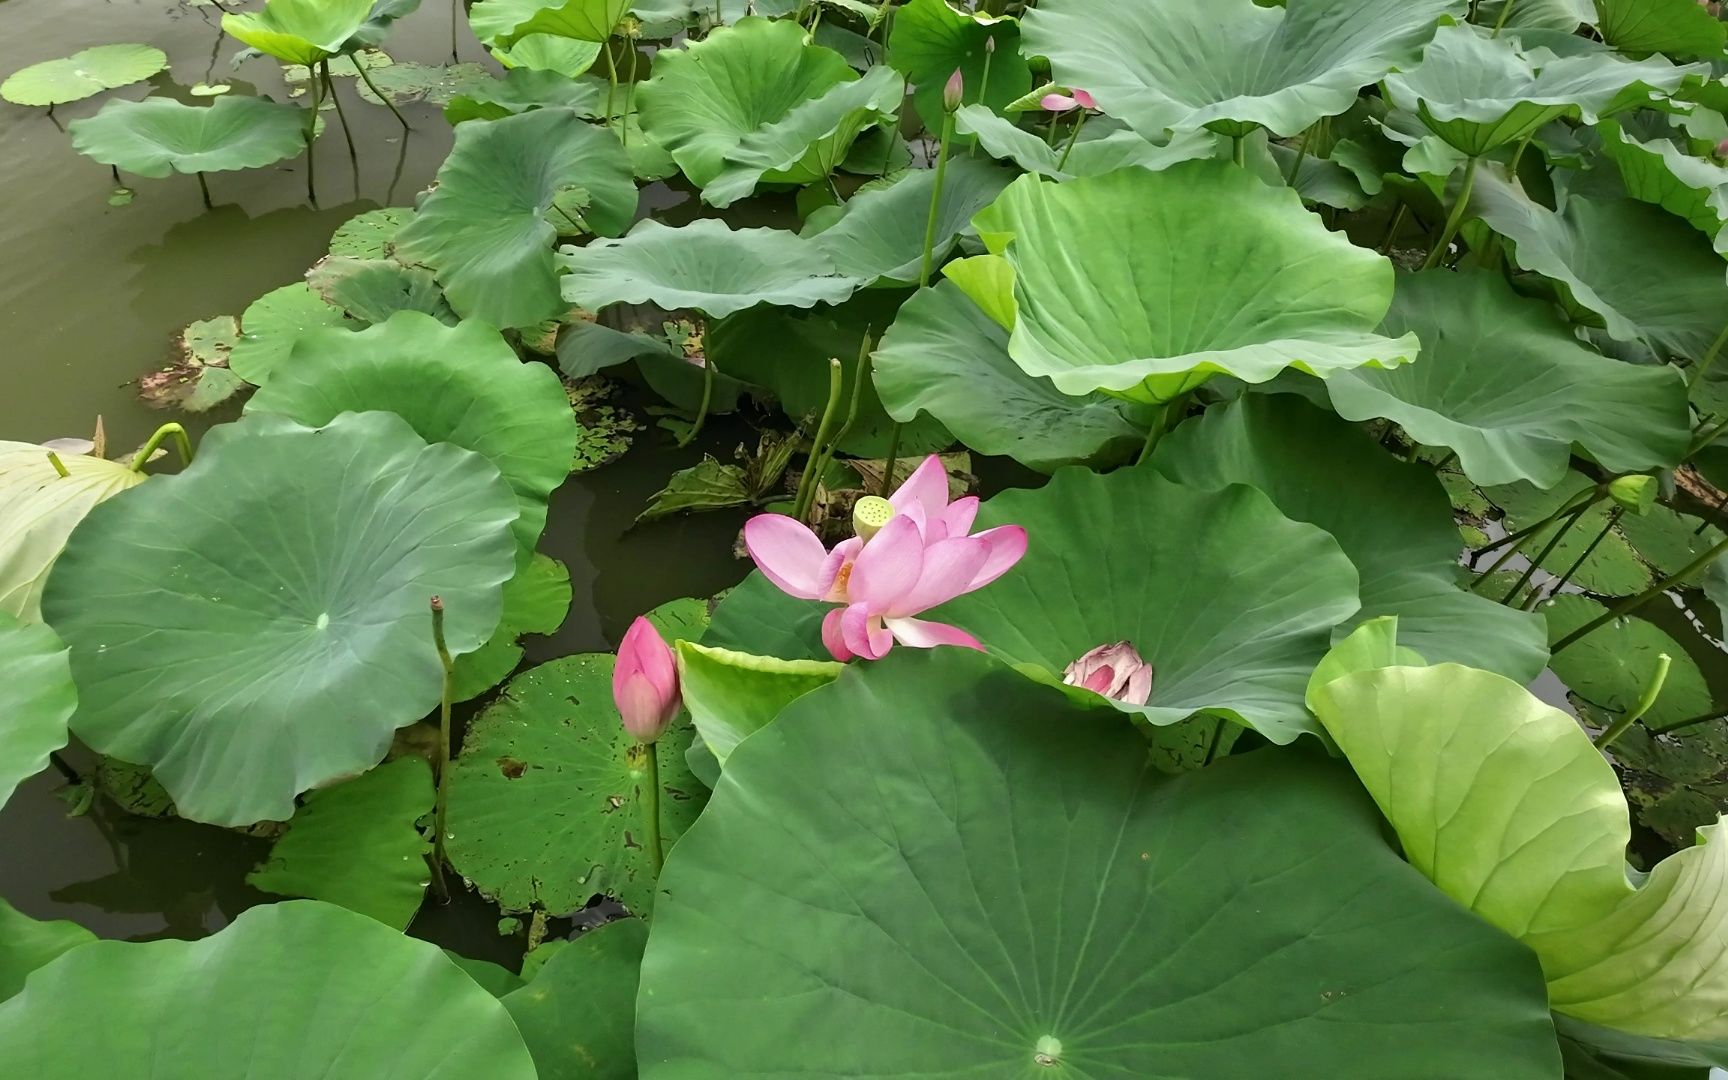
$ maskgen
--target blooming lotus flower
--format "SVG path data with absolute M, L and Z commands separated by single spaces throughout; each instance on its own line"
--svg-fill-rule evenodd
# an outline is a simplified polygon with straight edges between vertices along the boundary
M 1097 106 L 1094 98 L 1087 91 L 1075 89 L 1068 95 L 1053 93 L 1045 95 L 1040 101 L 1040 107 L 1049 112 L 1066 112 L 1078 107 L 1096 111 Z
M 1027 535 L 1021 526 L 1004 526 L 969 534 L 980 503 L 975 496 L 949 502 L 947 475 L 938 457 L 931 454 L 888 500 L 865 497 L 854 512 L 856 535 L 828 551 L 813 531 L 789 516 L 766 514 L 750 519 L 744 530 L 746 546 L 762 574 L 790 596 L 842 605 L 827 613 L 822 626 L 823 641 L 836 660 L 881 659 L 896 643 L 918 648 L 952 645 L 982 650 L 980 642 L 956 626 L 916 618 L 920 613 L 991 583 L 1016 564 L 1026 551 Z
M 1150 695 L 1154 673 L 1152 665 L 1146 662 L 1128 641 L 1096 646 L 1066 667 L 1063 681 L 1066 685 L 1079 686 L 1111 699 L 1134 705 L 1145 705 Z
M 645 617 L 638 617 L 631 626 L 619 648 L 613 675 L 613 697 L 624 727 L 640 744 L 656 743 L 682 706 L 675 661 L 672 652 L 654 626 Z

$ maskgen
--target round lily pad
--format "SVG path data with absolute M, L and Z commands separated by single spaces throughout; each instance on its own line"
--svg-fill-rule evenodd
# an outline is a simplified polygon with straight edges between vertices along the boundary
M 262 385 L 276 368 L 288 360 L 298 339 L 317 327 L 346 325 L 342 310 L 320 296 L 305 282 L 297 282 L 271 291 L 248 306 L 241 318 L 241 335 L 230 351 L 229 368 L 253 385 Z
M 1701 670 L 1679 643 L 1653 623 L 1633 617 L 1607 623 L 1553 656 L 1549 666 L 1569 688 L 1591 702 L 1617 715 L 1634 708 L 1656 667 L 1658 654 L 1667 653 L 1672 662 L 1662 692 L 1644 718 L 1653 729 L 1711 713 L 1712 697 Z M 1561 595 L 1537 608 L 1548 621 L 1550 641 L 1556 641 L 1603 614 L 1606 609 L 1597 601 L 1578 595 Z
M 74 731 L 97 751 L 150 766 L 186 818 L 231 826 L 290 817 L 297 793 L 373 766 L 384 754 L 394 730 L 425 715 L 438 702 L 444 676 L 432 644 L 429 599 L 444 597 L 448 646 L 457 655 L 479 647 L 499 621 L 502 586 L 514 567 L 516 497 L 486 458 L 446 443 L 428 445 L 399 416 L 374 412 L 342 414 L 324 428 L 309 428 L 279 416 L 254 416 L 213 430 L 190 467 L 97 508 L 69 542 L 44 597 L 44 613 L 67 641 L 80 696 Z
M 69 57 L 41 62 L 16 71 L 0 84 L 0 99 L 24 106 L 51 106 L 76 101 L 148 78 L 167 68 L 167 57 L 161 50 L 141 44 L 111 44 L 84 49 Z
M 98 162 L 142 176 L 162 178 L 173 172 L 192 173 L 238 170 L 265 166 L 296 156 L 306 147 L 303 110 L 252 96 L 220 96 L 206 106 L 187 105 L 168 98 L 149 98 L 142 101 L 112 100 L 93 116 L 67 125 L 74 149 Z

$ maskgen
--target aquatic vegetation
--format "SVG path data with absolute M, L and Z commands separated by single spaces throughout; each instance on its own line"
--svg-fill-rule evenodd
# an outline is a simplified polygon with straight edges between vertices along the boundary
M 222 17 L 237 77 L 150 99 L 73 105 L 68 151 L 144 176 L 221 171 L 256 197 L 312 164 L 323 106 L 350 137 L 356 206 L 285 215 L 318 228 L 282 276 L 173 319 L 137 388 L 150 404 L 190 414 L 117 461 L 96 437 L 0 443 L 0 805 L 34 827 L 56 789 L 128 866 L 0 909 L 0 1059 L 44 1080 L 129 1068 L 142 1077 L 299 1076 L 706 1078 L 812 1076 L 1686 1077 L 1728 1066 L 1728 670 L 1718 638 L 1728 595 L 1728 57 L 1723 5 L 1667 0 L 494 0 L 417 13 L 417 0 L 270 0 Z M 225 929 L 170 923 L 163 942 L 107 941 L 29 909 L 96 904 L 144 877 L 221 903 Z M 53 107 L 157 75 L 168 58 L 144 46 L 103 46 L 10 75 L 0 98 Z M 393 164 L 339 112 L 354 92 L 403 119 Z M 214 871 L 163 859 L 153 838 L 175 828 L 244 856 Z M 197 219 L 227 242 L 236 207 Z M 245 237 L 275 235 L 246 201 Z

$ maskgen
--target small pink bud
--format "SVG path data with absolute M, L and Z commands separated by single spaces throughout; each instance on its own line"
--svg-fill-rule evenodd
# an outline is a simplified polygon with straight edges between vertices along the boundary
M 1082 90 L 1076 89 L 1071 92 L 1073 97 L 1081 107 L 1094 111 L 1097 107 L 1095 100 L 1089 92 Z
M 675 661 L 672 652 L 654 626 L 645 617 L 637 617 L 620 645 L 613 675 L 614 701 L 626 731 L 641 744 L 657 742 L 682 706 Z
M 1725 138 L 1716 145 L 1715 150 L 1715 154 L 1719 157 L 1728 158 L 1728 138 Z
M 965 87 L 962 70 L 957 68 L 950 77 L 945 85 L 943 95 L 943 102 L 945 110 L 952 112 L 960 108 L 963 101 Z
M 1154 674 L 1153 666 L 1143 659 L 1128 641 L 1097 646 L 1066 667 L 1063 681 L 1066 685 L 1077 686 L 1093 691 L 1105 697 L 1134 705 L 1144 705 L 1150 697 Z

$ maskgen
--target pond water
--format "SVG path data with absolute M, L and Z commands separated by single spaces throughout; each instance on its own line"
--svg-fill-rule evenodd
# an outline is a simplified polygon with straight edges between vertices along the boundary
M 421 103 L 401 107 L 413 128 L 406 136 L 387 110 L 358 98 L 351 79 L 338 79 L 358 153 L 351 161 L 339 133 L 328 128 L 317 149 L 319 207 L 307 204 L 304 156 L 274 168 L 211 175 L 212 209 L 205 209 L 194 177 L 126 178 L 136 196 L 128 206 L 109 205 L 115 183 L 107 169 L 73 152 L 62 126 L 98 110 L 108 94 L 46 112 L 0 105 L 0 349 L 8 388 L 0 396 L 0 438 L 30 441 L 89 433 L 97 415 L 103 418 L 113 451 L 138 445 L 169 416 L 140 404 L 131 381 L 168 361 L 172 336 L 192 320 L 239 312 L 260 294 L 295 281 L 326 251 L 331 231 L 355 214 L 385 206 L 409 204 L 431 181 L 454 138 L 438 106 Z M 215 827 L 130 817 L 97 802 L 89 813 L 71 818 L 58 794 L 65 778 L 50 770 L 24 785 L 0 814 L 0 895 L 30 917 L 72 919 L 107 937 L 202 937 L 264 897 L 242 882 L 267 845 Z M 634 527 L 633 520 L 670 473 L 712 453 L 724 457 L 748 435 L 740 423 L 714 423 L 699 444 L 680 450 L 644 416 L 644 428 L 627 456 L 597 473 L 574 475 L 554 497 L 540 550 L 568 565 L 575 593 L 570 616 L 554 636 L 528 639 L 526 663 L 613 647 L 634 615 L 669 599 L 710 595 L 737 582 L 745 568 L 728 555 L 742 516 L 719 512 Z M 201 82 L 233 81 L 236 93 L 261 93 L 283 100 L 289 91 L 274 60 L 260 59 L 229 68 L 238 43 L 220 33 L 218 9 L 163 0 L 0 0 L 0 73 L 108 42 L 146 42 L 170 56 L 170 70 L 113 96 L 165 95 L 196 103 L 188 89 Z M 497 912 L 478 902 L 441 909 L 430 900 L 413 930 L 474 956 L 501 958 L 511 947 L 493 932 Z M 393 28 L 388 51 L 397 59 L 442 64 L 452 57 L 451 7 L 429 0 L 422 10 Z M 497 69 L 460 19 L 455 40 L 456 57 Z M 677 207 L 686 197 L 663 188 L 648 193 L 643 207 Z M 199 428 L 232 417 L 220 412 L 192 420 Z M 73 750 L 67 757 L 75 770 L 89 763 Z

